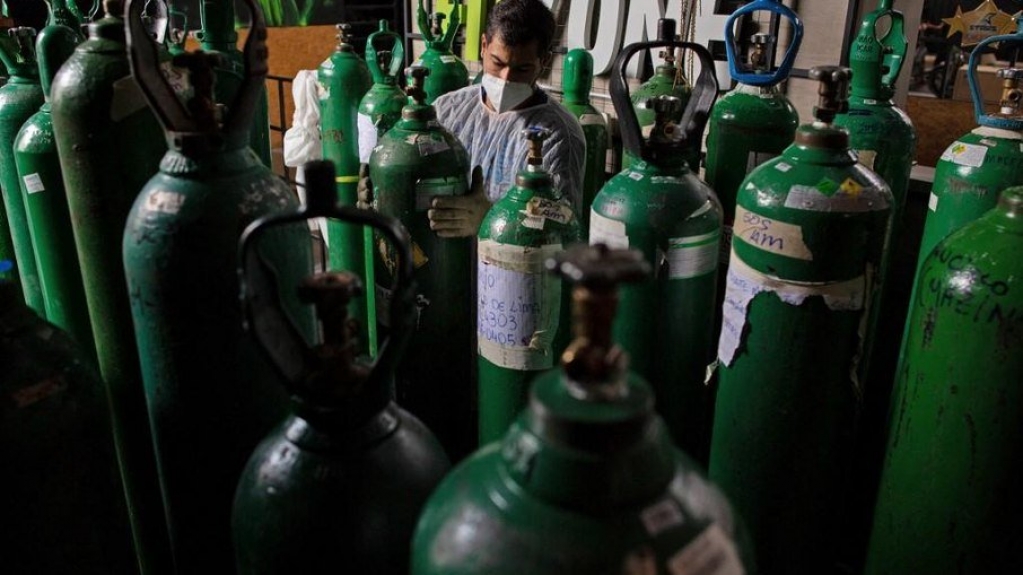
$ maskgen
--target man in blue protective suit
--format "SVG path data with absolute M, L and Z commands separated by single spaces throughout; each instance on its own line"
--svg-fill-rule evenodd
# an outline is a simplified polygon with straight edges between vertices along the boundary
M 560 104 L 536 85 L 537 80 L 552 56 L 550 50 L 556 26 L 553 14 L 540 0 L 502 0 L 491 9 L 481 41 L 482 82 L 441 96 L 434 102 L 439 122 L 459 139 L 469 153 L 472 172 L 472 192 L 465 196 L 435 197 L 428 212 L 432 228 L 440 237 L 459 237 L 476 236 L 480 225 L 491 204 L 499 199 L 514 185 L 516 174 L 526 167 L 528 143 L 520 132 L 527 127 L 542 127 L 550 131 L 550 136 L 543 144 L 544 167 L 552 176 L 555 194 L 578 211 L 583 209 L 581 189 L 585 154 L 585 139 L 577 119 Z

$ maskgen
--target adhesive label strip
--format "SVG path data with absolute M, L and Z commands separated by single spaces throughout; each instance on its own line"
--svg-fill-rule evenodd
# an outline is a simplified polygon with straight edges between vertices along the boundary
M 791 305 L 801 305 L 807 297 L 820 296 L 829 308 L 836 311 L 859 311 L 863 309 L 866 298 L 867 283 L 865 274 L 846 281 L 811 283 L 792 282 L 765 275 L 746 264 L 733 251 L 727 275 L 725 301 L 723 307 L 723 321 L 718 349 L 718 360 L 725 366 L 730 365 L 744 337 L 748 307 L 753 298 L 761 292 L 773 292 L 784 302 Z
M 40 192 L 46 190 L 40 176 L 37 172 L 23 177 L 23 181 L 26 191 L 30 194 Z
M 873 170 L 876 161 L 877 151 L 873 150 L 854 150 L 857 155 L 859 163 L 868 169 Z
M 377 143 L 378 136 L 376 127 L 371 117 L 365 114 L 359 113 L 357 117 L 358 145 L 360 163 L 369 163 L 371 154 Z
M 747 210 L 741 206 L 737 206 L 735 220 L 733 228 L 733 240 L 738 239 L 756 248 L 780 255 L 802 260 L 813 261 L 813 255 L 804 242 L 802 231 L 800 226 L 761 216 Z
M 500 367 L 521 370 L 539 370 L 552 368 L 554 363 L 553 341 L 559 327 L 562 280 L 544 272 L 544 261 L 563 249 L 560 244 L 549 244 L 538 248 L 509 245 L 489 240 L 480 240 L 478 248 L 477 292 L 478 296 L 478 347 L 480 355 Z
M 669 265 L 669 279 L 686 279 L 700 276 L 716 271 L 718 262 L 721 234 L 717 231 L 706 234 L 669 239 L 666 257 Z
M 952 143 L 943 153 L 939 159 L 968 167 L 979 167 L 983 165 L 989 147 L 965 143 L 956 141 Z
M 572 209 L 567 205 L 557 201 L 534 197 L 529 200 L 523 213 L 528 217 L 547 219 L 554 221 L 561 224 L 568 224 L 572 219 L 574 215 Z
M 591 245 L 604 244 L 613 249 L 629 247 L 629 239 L 626 233 L 626 227 L 624 222 L 613 220 L 602 215 L 591 209 L 589 243 Z
M 849 177 L 839 185 L 837 189 L 830 193 L 825 193 L 816 187 L 797 185 L 790 187 L 784 206 L 789 208 L 810 211 L 835 212 L 850 212 L 857 213 L 887 209 L 891 205 L 888 199 L 879 188 L 868 186 L 863 186 Z

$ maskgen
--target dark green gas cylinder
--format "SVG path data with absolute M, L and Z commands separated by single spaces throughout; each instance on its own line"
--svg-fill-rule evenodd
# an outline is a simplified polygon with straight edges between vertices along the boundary
M 337 49 L 319 67 L 317 77 L 319 88 L 320 119 L 323 157 L 334 163 L 338 172 L 336 184 L 339 204 L 349 206 L 356 205 L 360 166 L 360 136 L 358 126 L 358 110 L 360 102 L 371 86 L 370 71 L 349 42 L 350 24 L 338 24 Z M 363 231 L 360 226 L 328 220 L 327 232 L 329 269 L 365 270 L 366 262 Z M 349 307 L 349 315 L 357 325 L 359 344 L 365 352 L 369 339 L 369 322 L 372 317 L 363 301 L 353 301 Z
M 762 573 L 830 573 L 836 559 L 855 424 L 862 391 L 856 376 L 861 350 L 867 345 L 860 330 L 878 291 L 874 276 L 882 261 L 890 223 L 892 196 L 885 182 L 857 162 L 846 131 L 831 124 L 836 114 L 845 110 L 850 70 L 829 66 L 810 69 L 810 77 L 821 82 L 819 104 L 814 109 L 814 122 L 799 127 L 793 144 L 779 157 L 768 161 L 749 174 L 739 193 L 718 353 L 720 370 L 709 465 L 710 477 L 727 492 L 750 526 Z
M 110 396 L 118 451 L 143 573 L 169 573 L 171 562 L 151 437 L 131 317 L 121 249 L 125 220 L 133 202 L 142 186 L 157 170 L 166 146 L 159 125 L 130 76 L 126 50 L 122 1 L 104 0 L 106 17 L 90 24 L 87 38 L 54 76 L 50 97 L 53 127 L 90 316 L 100 370 Z
M 51 15 L 50 24 L 41 31 L 37 40 L 37 54 L 42 88 L 47 97 L 40 110 L 26 121 L 14 142 L 14 157 L 20 182 L 19 192 L 25 209 L 29 233 L 34 250 L 47 319 L 68 333 L 80 346 L 84 355 L 95 363 L 95 347 L 66 195 L 64 188 L 52 122 L 49 94 L 52 81 L 61 65 L 69 58 L 82 39 L 75 28 L 57 22 Z M 68 13 L 63 21 L 73 21 L 73 17 Z
M 476 417 L 473 407 L 475 362 L 476 358 L 474 312 L 472 290 L 475 283 L 472 254 L 473 238 L 439 238 L 431 228 L 426 214 L 435 196 L 468 194 L 469 157 L 461 143 L 438 124 L 434 108 L 425 103 L 424 80 L 430 72 L 427 68 L 413 67 L 406 72 L 413 84 L 407 89 L 411 102 L 403 109 L 401 121 L 381 137 L 370 158 L 369 172 L 373 185 L 373 206 L 381 213 L 399 220 L 411 236 L 417 288 L 415 329 L 409 348 L 396 369 L 395 380 L 398 403 L 420 418 L 436 434 L 453 460 L 459 460 L 476 446 Z M 384 332 L 390 325 L 386 307 L 390 297 L 389 287 L 396 263 L 395 252 L 377 236 L 375 260 L 377 320 Z
M 481 223 L 477 248 L 477 309 L 479 438 L 482 445 L 500 439 L 527 403 L 530 383 L 539 372 L 549 370 L 569 342 L 570 294 L 560 279 L 544 273 L 544 262 L 581 238 L 579 223 L 571 207 L 555 199 L 550 176 L 543 168 L 542 145 L 551 132 L 541 128 L 528 128 L 522 133 L 531 143 L 526 169 L 517 175 L 515 185 L 491 207 Z
M 379 20 L 379 29 L 368 37 L 365 50 L 366 63 L 373 79 L 373 84 L 358 103 L 358 154 L 360 163 L 368 163 L 371 154 L 380 136 L 401 119 L 401 112 L 407 101 L 407 96 L 399 85 L 404 67 L 404 50 L 401 37 L 397 33 L 390 31 L 387 20 Z
M 621 129 L 624 147 L 638 160 L 606 183 L 593 202 L 590 219 L 589 242 L 639 250 L 655 271 L 653 279 L 623 288 L 620 315 L 615 323 L 615 339 L 630 354 L 633 369 L 652 383 L 658 398 L 658 409 L 676 444 L 705 464 L 707 455 L 709 425 L 705 383 L 707 368 L 714 356 L 714 308 L 722 211 L 712 190 L 688 168 L 684 155 L 693 138 L 699 140 L 717 91 L 711 56 L 704 47 L 689 43 L 660 41 L 630 45 L 619 56 L 612 76 L 610 90 Z M 680 100 L 663 94 L 646 102 L 657 119 L 645 140 L 630 101 L 624 73 L 629 56 L 651 47 L 691 50 L 701 58 L 701 72 L 686 110 L 679 116 Z
M 246 63 L 244 80 L 224 115 L 213 99 L 217 56 L 201 52 L 178 55 L 175 64 L 189 71 L 192 96 L 183 104 L 158 66 L 159 50 L 137 17 L 145 0 L 128 0 L 129 58 L 133 77 L 164 128 L 169 148 L 157 172 L 141 190 L 123 229 L 123 259 L 148 409 L 150 415 L 175 568 L 178 573 L 231 572 L 234 567 L 230 528 L 231 502 L 239 474 L 256 444 L 284 415 L 287 400 L 278 376 L 258 352 L 251 337 L 243 332 L 241 308 L 238 304 L 237 241 L 245 227 L 255 219 L 271 213 L 293 209 L 298 203 L 287 183 L 272 174 L 249 146 L 249 133 L 266 76 L 266 24 L 254 0 L 247 0 L 252 24 L 243 55 Z M 312 270 L 311 240 L 304 225 L 269 234 L 259 247 L 259 256 L 274 268 L 284 286 L 293 285 Z M 296 329 L 307 338 L 313 333 L 310 314 L 302 312 L 294 294 L 286 293 L 283 302 L 295 309 Z
M 767 160 L 778 156 L 792 143 L 799 121 L 796 109 L 781 90 L 781 83 L 787 80 L 800 46 L 803 33 L 803 23 L 797 15 L 778 0 L 757 0 L 735 11 L 726 22 L 724 31 L 730 74 L 737 84 L 733 90 L 717 100 L 711 113 L 708 130 L 705 179 L 718 195 L 724 213 L 723 240 L 721 246 L 721 280 L 727 269 L 737 197 L 741 183 L 752 170 Z M 755 12 L 768 12 L 789 20 L 793 35 L 782 62 L 775 67 L 772 57 L 776 38 L 770 34 L 754 34 L 749 40 L 749 52 L 741 56 L 734 34 L 736 22 Z
M 607 153 L 609 144 L 609 135 L 607 123 L 603 115 L 590 104 L 590 94 L 594 78 L 592 55 L 586 50 L 580 48 L 569 51 L 563 61 L 562 84 L 564 97 L 562 102 L 566 109 L 578 119 L 582 127 L 586 145 L 582 195 L 582 211 L 579 215 L 583 237 L 587 236 L 589 228 L 589 210 L 595 196 L 606 180 Z
M 916 134 L 909 117 L 892 102 L 896 82 L 905 60 L 907 45 L 903 14 L 891 8 L 892 0 L 881 0 L 875 10 L 864 17 L 859 33 L 850 48 L 850 66 L 853 74 L 848 113 L 836 115 L 834 124 L 848 130 L 851 146 L 864 166 L 876 172 L 890 186 L 893 196 L 893 224 L 887 257 L 879 273 L 881 297 L 871 309 L 865 333 L 870 345 L 866 347 L 858 367 L 863 384 L 863 405 L 857 431 L 857 461 L 850 504 L 845 523 L 854 530 L 845 539 L 855 555 L 851 557 L 857 572 L 862 568 L 862 557 L 870 527 L 872 508 L 883 455 L 885 423 L 911 289 L 916 258 L 914 244 L 900 250 L 903 241 L 908 244 L 917 238 L 902 238 L 901 230 L 916 142 Z
M 469 85 L 468 71 L 464 63 L 452 51 L 453 42 L 458 33 L 460 22 L 461 0 L 451 0 L 451 11 L 447 18 L 448 22 L 446 29 L 444 25 L 445 15 L 441 13 L 428 14 L 424 7 L 423 0 L 419 0 L 417 12 L 417 23 L 427 49 L 413 65 L 427 68 L 430 72 L 425 82 L 426 97 L 425 104 L 432 104 L 439 96 Z
M 547 267 L 576 285 L 572 296 L 575 339 L 562 356 L 562 367 L 535 380 L 527 407 L 502 440 L 487 445 L 449 474 L 429 500 L 413 538 L 412 575 L 570 575 L 664 573 L 691 575 L 703 573 L 736 574 L 755 573 L 743 527 L 725 498 L 672 443 L 662 420 L 655 414 L 653 393 L 643 378 L 627 370 L 628 355 L 611 338 L 619 283 L 639 281 L 651 270 L 639 252 L 579 245 L 548 261 Z
M 0 276 L 19 280 L 23 295 L 29 307 L 41 315 L 45 315 L 45 307 L 22 198 L 13 152 L 13 144 L 21 127 L 42 105 L 44 101 L 35 54 L 35 30 L 25 27 L 7 29 L 8 36 L 0 39 L 0 55 L 9 73 L 8 81 L 0 88 L 0 193 L 3 197 L 3 214 L 0 218 Z
M 0 547 L 4 572 L 13 575 L 50 574 L 72 572 L 92 575 L 137 573 L 137 565 L 132 547 L 130 527 L 116 461 L 106 393 L 90 362 L 63 332 L 36 316 L 25 304 L 18 288 L 10 280 L 0 280 L 0 392 L 0 456 L 5 470 L 0 476 Z
M 996 208 L 958 230 L 937 245 L 925 259 L 914 295 L 895 389 L 887 455 L 875 514 L 866 572 L 871 575 L 917 573 L 944 575 L 963 573 L 1018 573 L 1023 571 L 1023 558 L 1018 543 L 1023 534 L 1017 519 L 1023 511 L 1023 495 L 1018 488 L 1023 469 L 1023 440 L 1018 429 L 1023 417 L 1023 268 L 1019 255 L 1023 247 L 1023 187 L 1005 189 Z
M 988 211 L 995 205 L 999 191 L 1009 186 L 1023 184 L 1023 69 L 1008 68 L 997 71 L 1003 90 L 998 113 L 986 114 L 983 105 L 984 101 L 977 82 L 976 69 L 982 54 L 993 43 L 998 42 L 1003 50 L 1006 45 L 1023 45 L 1023 15 L 1016 19 L 1018 28 L 1015 34 L 990 37 L 977 45 L 969 57 L 968 76 L 978 127 L 951 144 L 944 152 L 936 166 L 928 212 L 920 248 L 920 264 L 937 244 L 949 234 Z
M 245 82 L 245 63 L 242 51 L 237 48 L 238 35 L 235 29 L 235 3 L 231 0 L 201 0 L 200 7 L 201 28 L 196 35 L 204 52 L 221 56 L 216 65 L 215 99 L 218 104 L 229 105 L 234 102 L 237 93 Z M 271 152 L 268 98 L 265 83 L 261 89 L 252 118 L 253 122 L 250 131 L 250 145 L 267 168 L 273 168 Z
M 658 52 L 662 62 L 656 66 L 654 75 L 636 89 L 630 98 L 644 138 L 648 136 L 655 123 L 655 113 L 645 104 L 648 100 L 665 95 L 677 98 L 681 106 L 670 119 L 677 124 L 681 121 L 683 112 L 688 105 L 693 89 L 683 72 L 682 67 L 676 63 L 676 53 L 674 48 Z M 702 130 L 706 120 L 701 125 L 699 136 L 682 152 L 691 170 L 698 173 L 700 168 L 700 151 L 702 144 Z M 657 41 L 661 43 L 676 40 L 676 20 L 663 18 L 658 20 Z M 628 168 L 636 159 L 634 153 L 625 149 L 622 162 L 622 168 Z
M 330 162 L 320 161 L 305 164 L 308 206 L 296 213 L 262 219 L 252 224 L 241 239 L 243 291 L 247 307 L 248 325 L 285 380 L 291 396 L 292 414 L 255 449 L 238 483 L 233 510 L 234 542 L 239 575 L 325 575 L 348 571 L 386 575 L 408 575 L 409 545 L 421 507 L 450 466 L 441 446 L 421 422 L 391 401 L 390 381 L 397 358 L 403 352 L 413 328 L 414 272 L 408 235 L 397 221 L 371 211 L 336 205 L 335 172 Z M 310 348 L 303 338 L 287 327 L 289 319 L 272 296 L 276 292 L 265 267 L 245 255 L 271 227 L 315 217 L 332 217 L 376 228 L 395 248 L 401 262 L 392 287 L 391 316 L 396 322 L 374 363 L 359 355 L 348 324 L 348 302 L 364 290 L 358 275 L 345 271 L 324 273 L 306 278 L 298 288 L 299 297 L 315 306 L 322 327 L 323 343 Z

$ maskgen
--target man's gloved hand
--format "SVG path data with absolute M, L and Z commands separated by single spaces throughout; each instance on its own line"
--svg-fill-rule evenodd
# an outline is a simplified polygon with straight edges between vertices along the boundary
M 435 231 L 439 237 L 446 238 L 475 237 L 478 233 L 482 220 L 492 205 L 484 192 L 482 167 L 476 166 L 472 173 L 471 189 L 469 194 L 464 196 L 441 196 L 433 198 L 428 215 L 431 229 Z
M 359 175 L 359 180 L 357 186 L 357 202 L 356 206 L 361 209 L 369 210 L 373 209 L 373 193 L 372 182 L 369 176 L 368 164 L 360 164 Z

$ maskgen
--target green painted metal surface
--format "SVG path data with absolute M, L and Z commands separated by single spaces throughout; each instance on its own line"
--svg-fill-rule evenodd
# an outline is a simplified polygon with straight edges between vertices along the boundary
M 858 164 L 848 145 L 848 133 L 830 123 L 847 98 L 849 71 L 841 67 L 812 68 L 810 76 L 821 80 L 821 103 L 814 108 L 815 122 L 799 127 L 794 142 L 782 155 L 755 168 L 739 191 L 718 354 L 720 366 L 709 466 L 710 478 L 721 486 L 747 521 L 756 547 L 758 565 L 763 573 L 806 573 L 832 570 L 838 560 L 842 518 L 852 457 L 855 426 L 862 391 L 856 376 L 857 362 L 865 346 L 860 329 L 879 289 L 873 278 L 882 261 L 890 224 L 892 197 L 887 185 L 875 174 Z
M 61 168 L 96 348 L 100 371 L 110 396 L 118 451 L 141 566 L 143 573 L 168 573 L 172 569 L 169 548 L 136 345 L 121 250 L 122 236 L 127 215 L 140 188 L 155 173 L 166 146 L 157 122 L 129 75 L 122 12 L 111 10 L 111 15 L 90 24 L 88 37 L 56 74 L 51 89 L 51 111 Z
M 320 120 L 323 158 L 333 162 L 337 169 L 337 185 L 338 203 L 352 207 L 356 204 L 360 165 L 358 113 L 360 102 L 372 85 L 370 73 L 365 62 L 356 54 L 352 45 L 348 43 L 349 26 L 341 23 L 338 27 L 338 47 L 318 69 L 317 78 L 320 88 Z M 357 225 L 329 220 L 327 227 L 329 269 L 364 270 L 366 266 L 363 230 Z M 369 348 L 369 324 L 371 317 L 364 301 L 354 301 L 349 308 L 352 319 L 358 324 L 359 344 L 364 350 Z
M 370 158 L 369 173 L 373 183 L 373 207 L 383 214 L 398 219 L 411 235 L 417 289 L 415 330 L 409 348 L 396 369 L 395 382 L 398 403 L 418 417 L 436 434 L 453 460 L 459 460 L 476 446 L 476 416 L 474 408 L 475 331 L 472 289 L 474 284 L 472 238 L 441 239 L 430 228 L 427 212 L 432 198 L 441 195 L 464 195 L 468 193 L 469 157 L 460 142 L 436 123 L 433 107 L 426 105 L 421 73 L 428 70 L 413 67 L 416 86 L 407 89 L 414 102 L 405 107 L 400 121 L 380 139 Z M 377 237 L 374 262 L 377 296 L 377 320 L 385 334 L 390 323 L 386 307 L 391 297 L 389 288 L 397 255 Z
M 606 119 L 590 102 L 590 93 L 593 82 L 593 59 L 588 51 L 581 49 L 573 49 L 568 52 L 563 62 L 562 80 L 563 88 L 563 104 L 579 121 L 582 127 L 586 145 L 582 197 L 582 211 L 579 215 L 583 237 L 588 236 L 589 224 L 589 211 L 595 196 L 606 181 L 607 152 L 609 145 L 609 134 Z
M 527 169 L 517 175 L 516 184 L 492 206 L 481 223 L 477 248 L 477 310 L 479 439 L 481 445 L 500 439 L 526 405 L 531 382 L 538 374 L 551 368 L 569 342 L 570 292 L 561 279 L 544 273 L 544 261 L 582 238 L 578 220 L 571 208 L 555 199 L 549 174 L 543 170 L 539 146 L 548 134 L 543 130 L 525 130 L 524 136 L 534 142 Z
M 935 573 L 1013 573 L 1023 570 L 1023 559 L 1017 546 L 1020 530 L 1015 519 L 1023 507 L 1017 481 L 1023 471 L 1023 445 L 1018 430 L 1023 414 L 1023 266 L 1018 255 L 1023 247 L 1023 187 L 1005 190 L 997 207 L 942 240 L 924 260 L 914 295 L 892 405 L 888 447 L 865 573 L 872 574 Z
M 118 472 L 106 393 L 90 362 L 63 332 L 35 315 L 24 303 L 19 289 L 9 280 L 0 280 L 0 392 L 6 400 L 0 405 L 0 451 L 5 471 L 0 481 L 4 535 L 0 545 L 5 573 L 63 573 L 70 568 L 79 573 L 137 573 L 125 500 Z
M 390 382 L 395 362 L 407 342 L 413 323 L 411 248 L 399 222 L 370 211 L 336 206 L 335 171 L 329 161 L 306 164 L 307 208 L 297 213 L 262 220 L 248 229 L 242 239 L 243 261 L 251 262 L 243 272 L 248 321 L 266 354 L 280 371 L 292 397 L 292 414 L 255 449 L 239 481 L 233 508 L 233 536 L 240 574 L 335 573 L 348 570 L 385 575 L 408 575 L 410 542 L 422 505 L 450 466 L 435 437 L 414 417 L 391 401 Z M 365 290 L 356 272 L 327 272 L 306 278 L 297 288 L 302 299 L 315 307 L 322 326 L 323 342 L 313 346 L 266 319 L 287 317 L 260 279 L 267 270 L 250 269 L 259 264 L 245 257 L 254 239 L 276 225 L 319 216 L 333 217 L 374 227 L 395 243 L 403 261 L 395 291 L 403 295 L 390 301 L 397 325 L 374 362 L 360 356 L 347 326 L 349 300 Z M 307 353 L 294 355 L 278 353 L 284 346 Z
M 425 103 L 432 104 L 439 96 L 469 85 L 468 71 L 462 60 L 452 52 L 453 41 L 457 35 L 460 24 L 460 0 L 453 0 L 451 10 L 446 19 L 443 13 L 428 14 L 424 7 L 423 0 L 419 0 L 417 12 L 417 21 L 420 33 L 426 45 L 425 51 L 413 65 L 427 68 L 431 71 L 425 82 L 426 98 Z M 447 27 L 444 26 L 444 19 L 448 20 Z
M 285 414 L 287 397 L 279 377 L 258 351 L 251 335 L 244 333 L 239 296 L 237 241 L 247 225 L 263 215 L 294 209 L 298 202 L 291 188 L 267 168 L 250 147 L 250 130 L 266 74 L 266 26 L 253 0 L 248 2 L 253 26 L 245 44 L 246 73 L 230 112 L 218 123 L 213 91 L 218 72 L 216 56 L 203 52 L 178 56 L 175 61 L 187 72 L 195 93 L 185 106 L 159 68 L 159 49 L 135 16 L 144 2 L 133 0 L 128 3 L 129 58 L 132 76 L 164 127 L 170 148 L 161 160 L 159 170 L 141 189 L 123 227 L 123 262 L 148 410 L 150 416 L 175 570 L 180 573 L 230 572 L 235 568 L 231 540 L 231 503 L 239 476 L 254 447 Z M 297 225 L 268 234 L 256 249 L 257 256 L 272 265 L 281 283 L 282 298 L 301 336 L 312 339 L 311 317 L 288 288 L 312 271 L 312 248 L 307 226 Z
M 449 474 L 430 498 L 413 538 L 411 574 L 417 575 L 504 574 L 685 573 L 755 573 L 742 525 L 723 495 L 700 474 L 695 464 L 673 446 L 662 420 L 654 414 L 652 389 L 638 376 L 626 370 L 627 355 L 610 340 L 618 282 L 637 280 L 650 270 L 639 253 L 580 246 L 553 265 L 577 283 L 573 296 L 576 339 L 563 356 L 563 368 L 540 376 L 531 389 L 529 404 L 502 440 L 487 445 Z
M 15 28 L 9 37 L 0 39 L 0 55 L 10 75 L 7 82 L 0 89 L 0 191 L 3 197 L 3 214 L 0 218 L 0 276 L 19 279 L 22 292 L 29 307 L 41 315 L 45 315 L 45 307 L 23 202 L 20 192 L 19 178 L 14 161 L 13 144 L 22 125 L 37 111 L 44 101 L 34 50 L 35 31 L 27 28 Z
M 83 354 L 95 364 L 95 348 L 78 258 L 53 130 L 50 106 L 48 100 L 40 110 L 26 121 L 14 142 L 14 158 L 20 182 L 19 190 L 25 209 L 29 234 L 34 250 L 47 319 L 68 333 L 80 346 Z M 37 41 L 37 51 L 42 89 L 48 96 L 53 77 L 82 39 L 75 30 L 64 25 L 50 24 L 41 31 Z

